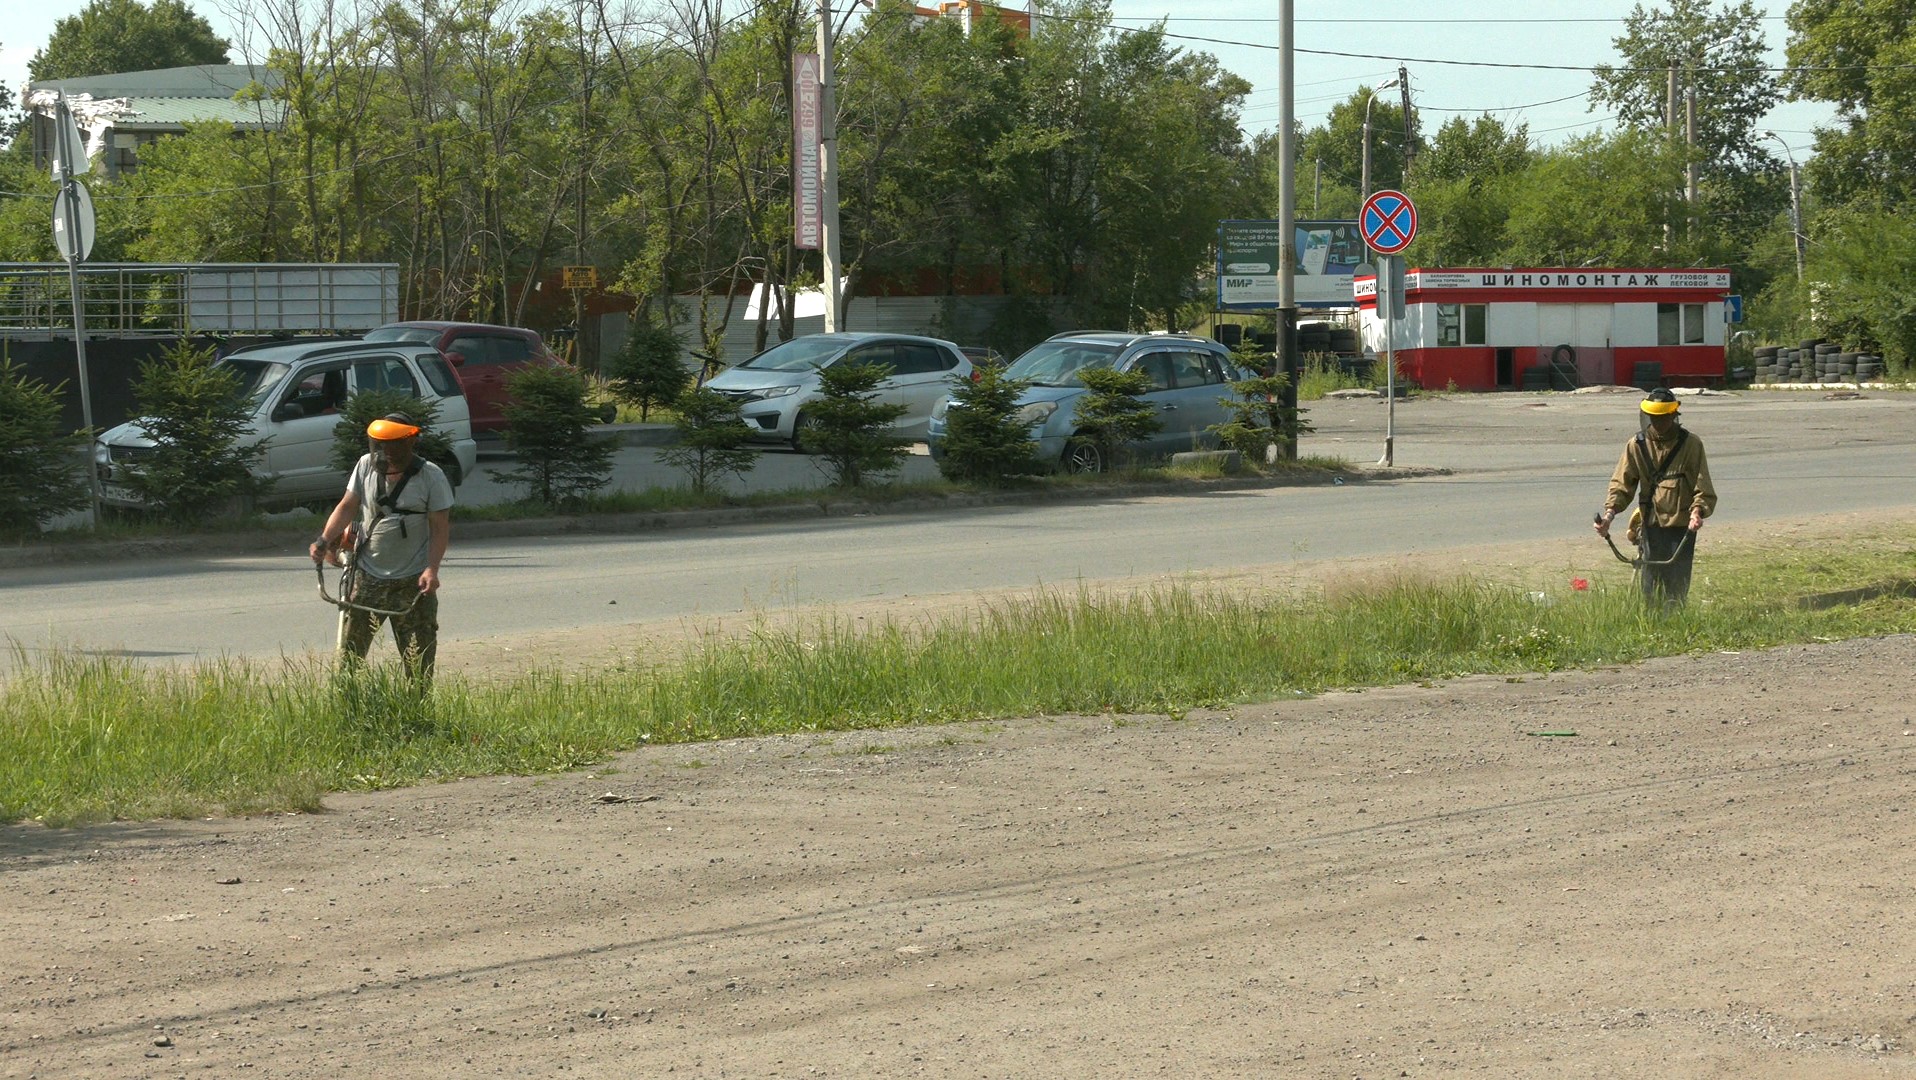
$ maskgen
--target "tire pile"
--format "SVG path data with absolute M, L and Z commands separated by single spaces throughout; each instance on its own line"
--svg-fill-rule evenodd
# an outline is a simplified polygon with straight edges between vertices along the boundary
M 1838 344 L 1817 339 L 1805 339 L 1795 348 L 1776 346 L 1762 346 L 1754 349 L 1756 383 L 1866 383 L 1880 380 L 1884 373 L 1882 357 L 1872 354 L 1841 351 Z

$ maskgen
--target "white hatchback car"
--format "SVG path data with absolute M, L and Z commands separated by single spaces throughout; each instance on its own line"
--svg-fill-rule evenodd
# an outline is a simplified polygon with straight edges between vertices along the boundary
M 896 435 L 919 442 L 925 438 L 933 407 L 950 393 L 954 382 L 972 378 L 972 363 L 953 342 L 913 335 L 860 332 L 842 332 L 802 336 L 779 344 L 715 376 L 704 385 L 741 403 L 741 414 L 755 440 L 799 444 L 808 422 L 805 406 L 817 398 L 820 388 L 819 370 L 830 365 L 867 363 L 882 367 L 890 374 L 877 386 L 876 400 L 905 407 L 905 413 L 893 424 Z
M 462 384 L 443 356 L 431 346 L 393 342 L 337 342 L 270 343 L 241 349 L 216 362 L 236 373 L 252 418 L 250 431 L 241 445 L 267 444 L 255 474 L 273 485 L 258 501 L 262 505 L 284 505 L 335 500 L 344 492 L 347 475 L 330 462 L 339 411 L 351 394 L 364 389 L 397 389 L 438 405 L 434 428 L 448 435 L 457 464 L 447 475 L 456 486 L 476 468 L 477 452 Z M 136 510 L 144 504 L 123 482 L 126 470 L 154 447 L 137 418 L 103 433 L 94 445 L 94 460 L 102 482 L 102 502 L 111 507 Z

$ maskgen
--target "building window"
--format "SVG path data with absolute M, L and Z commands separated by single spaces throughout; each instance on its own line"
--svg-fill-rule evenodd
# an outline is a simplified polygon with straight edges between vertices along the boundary
M 1442 346 L 1480 346 L 1487 343 L 1486 324 L 1486 305 L 1480 304 L 1459 305 L 1455 304 L 1436 304 L 1437 318 L 1437 345 Z
M 1699 303 L 1678 304 L 1672 303 L 1658 303 L 1657 308 L 1657 345 L 1672 346 L 1682 344 L 1702 344 L 1705 340 L 1704 325 L 1706 305 Z

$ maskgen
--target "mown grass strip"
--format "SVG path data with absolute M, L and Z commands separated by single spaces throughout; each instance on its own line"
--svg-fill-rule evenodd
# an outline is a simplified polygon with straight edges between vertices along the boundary
M 1716 554 L 1703 561 L 1691 607 L 1669 618 L 1646 615 L 1623 574 L 1612 574 L 1587 592 L 1480 580 L 1430 581 L 1405 576 L 1343 581 L 1305 598 L 1242 595 L 1205 586 L 1167 586 L 1140 593 L 1048 592 L 981 606 L 961 615 L 860 629 L 834 619 L 700 641 L 671 666 L 570 675 L 541 670 L 490 682 L 447 678 L 423 701 L 385 666 L 340 683 L 316 660 L 270 664 L 230 661 L 180 669 L 145 669 L 122 659 L 70 654 L 19 660 L 21 671 L 0 687 L 0 819 L 55 823 L 313 808 L 328 790 L 394 786 L 439 778 L 568 770 L 647 743 L 1072 712 L 1169 712 L 1326 689 L 1428 680 L 1470 673 L 1518 673 L 1634 661 L 1648 656 L 1908 631 L 1915 611 L 1904 583 L 1916 578 L 1908 537 L 1883 536 L 1830 550 L 1785 548 Z M 1859 602 L 1823 603 L 1844 589 Z

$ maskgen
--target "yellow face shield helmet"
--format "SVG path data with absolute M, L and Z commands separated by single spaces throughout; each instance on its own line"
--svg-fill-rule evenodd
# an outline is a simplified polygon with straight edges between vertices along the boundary
M 1679 404 L 1675 397 L 1669 390 L 1660 388 L 1652 391 L 1641 403 L 1640 407 L 1642 412 L 1651 416 L 1666 416 L 1676 414 L 1679 408 Z

